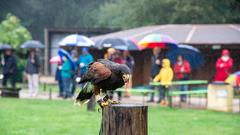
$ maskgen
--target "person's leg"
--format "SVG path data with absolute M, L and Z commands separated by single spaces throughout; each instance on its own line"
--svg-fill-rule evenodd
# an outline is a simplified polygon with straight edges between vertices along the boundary
M 164 86 L 159 86 L 159 102 L 160 102 L 164 101 L 165 97 L 165 93 Z
M 9 77 L 11 81 L 11 84 L 12 88 L 16 88 L 16 74 L 9 74 Z
M 169 92 L 169 88 L 167 87 L 163 87 L 166 99 L 166 102 L 164 102 L 168 105 L 171 101 L 170 102 Z
M 130 91 L 129 90 L 131 87 L 132 89 L 132 75 L 130 75 L 129 80 L 129 81 L 125 87 L 124 91 L 125 89 L 124 93 L 124 97 L 130 97 L 131 95 Z
M 9 76 L 7 75 L 9 74 L 4 74 L 3 77 L 2 86 L 5 87 L 7 86 L 7 81 Z
M 113 98 L 114 92 L 113 91 L 109 91 L 107 95 L 108 95 L 110 100 L 114 99 Z
M 32 97 L 33 95 L 33 90 L 32 79 L 32 75 L 28 74 L 27 73 L 28 86 L 29 92 L 29 96 Z
M 122 96 L 122 92 L 120 91 L 117 92 L 118 97 L 118 101 L 121 101 Z
M 66 92 L 65 98 L 67 98 L 71 97 L 71 78 L 67 78 L 66 81 L 66 90 L 65 88 Z
M 186 94 L 181 94 L 180 98 L 181 102 L 186 102 Z M 186 91 L 187 89 L 187 85 L 181 85 L 180 88 L 181 91 Z
M 33 74 L 32 77 L 32 82 L 33 92 L 33 96 L 37 96 L 38 92 L 39 80 L 39 78 L 38 74 Z
M 154 102 L 154 97 L 155 93 L 154 95 L 155 92 L 151 92 L 150 95 L 150 100 L 147 101 L 150 102 Z M 158 87 L 151 86 L 151 88 L 149 89 L 156 91 L 154 90 Z
M 66 97 L 67 89 L 67 84 L 66 80 L 68 80 L 66 78 L 62 78 L 63 92 L 63 94 L 62 92 L 64 99 Z
M 62 97 L 63 97 L 64 88 L 63 87 L 63 81 L 62 80 L 58 80 L 59 92 L 59 96 Z
M 72 83 L 71 87 L 72 85 L 71 90 L 71 95 L 74 96 L 76 88 L 76 80 L 75 82 L 76 79 L 75 78 L 71 79 Z

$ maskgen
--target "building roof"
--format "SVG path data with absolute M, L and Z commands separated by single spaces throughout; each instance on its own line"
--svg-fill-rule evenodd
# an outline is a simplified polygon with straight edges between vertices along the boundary
M 160 34 L 166 34 L 170 36 L 174 39 L 179 43 L 192 44 L 240 44 L 240 24 L 200 24 L 194 25 L 196 24 L 170 24 L 166 25 L 162 25 L 148 26 L 130 29 L 112 33 L 107 34 L 95 37 L 92 38 L 92 40 L 96 41 L 103 38 L 115 37 L 126 38 L 132 38 L 138 41 L 142 39 L 145 36 L 149 34 L 155 33 Z

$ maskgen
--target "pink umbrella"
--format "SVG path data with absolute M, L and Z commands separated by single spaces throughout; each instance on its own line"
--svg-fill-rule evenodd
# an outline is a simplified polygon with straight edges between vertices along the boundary
M 62 63 L 61 60 L 60 56 L 56 56 L 52 57 L 49 61 L 51 64 L 61 64 Z

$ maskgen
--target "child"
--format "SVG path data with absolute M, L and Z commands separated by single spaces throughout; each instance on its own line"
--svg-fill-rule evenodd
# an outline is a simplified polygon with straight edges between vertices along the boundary
M 162 62 L 162 68 L 160 70 L 159 74 L 154 78 L 154 82 L 161 82 L 161 86 L 159 86 L 159 100 L 158 102 L 162 105 L 166 105 L 169 103 L 165 101 L 165 97 L 167 93 L 168 96 L 168 89 L 172 81 L 173 77 L 173 71 L 170 66 L 170 61 L 167 59 L 163 59 Z

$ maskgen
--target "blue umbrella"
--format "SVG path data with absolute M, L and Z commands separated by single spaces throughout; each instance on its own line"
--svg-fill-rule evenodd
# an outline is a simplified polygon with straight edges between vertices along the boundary
M 64 55 L 70 62 L 73 70 L 74 70 L 76 65 L 75 64 L 75 63 L 72 58 L 70 54 L 65 50 L 61 48 L 59 48 L 58 50 L 58 54 L 60 57 L 62 62 L 63 60 Z
M 77 34 L 73 34 L 68 36 L 67 36 L 60 41 L 59 44 L 61 46 L 71 46 L 86 47 L 90 47 L 94 45 L 95 44 L 92 40 L 85 36 Z
M 106 39 L 102 39 L 97 41 L 95 46 L 100 49 L 105 48 L 114 48 L 119 50 L 123 50 L 136 51 L 140 50 L 139 46 L 131 40 L 130 39 L 116 38 L 104 38 Z
M 202 54 L 201 54 L 200 50 L 199 50 L 196 48 L 192 46 L 188 45 L 178 45 L 178 48 L 170 50 L 166 55 L 168 59 L 169 58 L 174 65 L 177 61 L 177 56 L 181 55 L 182 56 L 190 63 L 192 69 L 197 69 L 201 67 L 204 63 L 204 59 Z

